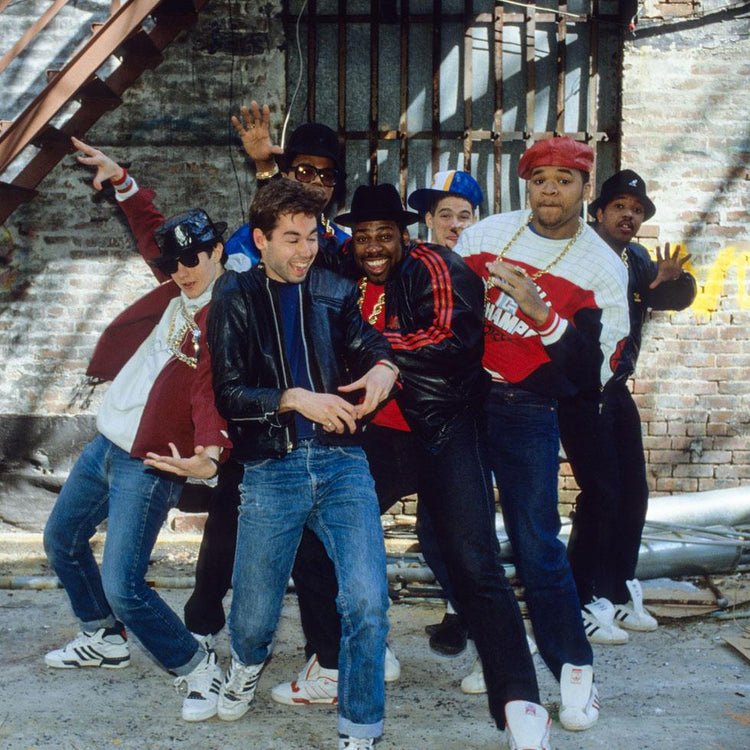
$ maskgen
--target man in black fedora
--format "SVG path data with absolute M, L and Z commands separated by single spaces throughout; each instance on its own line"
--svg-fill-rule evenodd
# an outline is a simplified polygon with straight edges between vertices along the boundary
M 72 144 L 84 153 L 77 160 L 97 169 L 93 184 L 98 191 L 108 179 L 137 241 L 139 252 L 151 267 L 160 286 L 131 305 L 107 327 L 98 342 L 86 374 L 100 381 L 111 381 L 97 414 L 97 434 L 82 451 L 61 491 L 44 530 L 44 549 L 67 594 L 82 630 L 74 640 L 44 657 L 51 668 L 120 668 L 129 666 L 130 654 L 125 628 L 134 634 L 159 664 L 177 676 L 176 686 L 186 688 L 181 717 L 188 721 L 201 721 L 216 715 L 221 673 L 215 653 L 193 637 L 180 618 L 146 582 L 145 577 L 153 545 L 170 509 L 177 504 L 186 476 L 208 480 L 217 474 L 222 452 L 232 446 L 226 435 L 226 424 L 214 406 L 210 361 L 205 344 L 206 322 L 213 285 L 222 274 L 224 223 L 213 222 L 204 210 L 197 208 L 165 221 L 153 205 L 154 191 L 140 188 L 122 167 L 98 150 L 73 137 Z M 99 524 L 108 519 L 102 562 L 98 567 L 89 542 Z
M 383 511 L 406 491 L 416 490 L 431 519 L 442 555 L 463 615 L 485 665 L 491 714 L 500 728 L 507 727 L 514 747 L 546 747 L 549 725 L 546 710 L 540 705 L 536 678 L 518 605 L 500 564 L 494 524 L 494 503 L 489 474 L 479 443 L 478 418 L 488 381 L 481 364 L 483 348 L 483 287 L 479 279 L 456 254 L 444 247 L 402 240 L 406 226 L 418 221 L 418 214 L 405 211 L 394 185 L 360 186 L 355 193 L 350 212 L 337 217 L 338 223 L 352 227 L 352 238 L 343 248 L 343 256 L 352 261 L 359 275 L 360 309 L 364 319 L 383 332 L 390 344 L 404 384 L 394 400 L 374 417 L 364 433 L 364 445 Z M 310 595 L 316 588 L 320 594 L 321 579 L 332 580 L 330 561 L 325 568 L 314 548 L 316 540 L 306 537 L 299 551 L 295 572 L 303 625 L 311 619 L 307 610 L 314 608 L 318 618 L 327 610 L 336 624 L 335 586 L 324 601 L 315 603 Z M 324 633 L 322 629 L 312 636 L 307 629 L 309 662 L 298 680 L 277 686 L 271 695 L 281 703 L 316 703 L 316 689 L 320 672 L 314 660 L 318 651 L 330 653 L 330 644 L 310 641 Z M 330 683 L 336 677 L 327 669 Z
M 560 428 L 563 445 L 581 492 L 577 499 L 568 554 L 582 607 L 597 599 L 599 603 L 596 611 L 582 610 L 588 640 L 608 646 L 628 642 L 628 631 L 647 631 L 657 628 L 657 620 L 643 608 L 641 587 L 635 575 L 642 530 L 647 512 L 648 490 L 640 418 L 626 381 L 633 374 L 640 347 L 642 327 L 648 310 L 683 310 L 691 304 L 696 294 L 695 278 L 682 268 L 690 256 L 679 257 L 679 247 L 672 252 L 666 242 L 663 255 L 657 246 L 655 262 L 645 247 L 633 241 L 644 221 L 648 221 L 656 211 L 640 175 L 631 170 L 622 170 L 604 182 L 599 197 L 588 206 L 589 213 L 595 218 L 594 229 L 627 266 L 630 331 L 621 351 L 618 367 L 603 391 L 594 398 L 583 395 L 560 402 Z

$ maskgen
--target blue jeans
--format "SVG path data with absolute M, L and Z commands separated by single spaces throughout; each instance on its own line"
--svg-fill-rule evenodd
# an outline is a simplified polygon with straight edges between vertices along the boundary
M 132 632 L 163 667 L 179 675 L 188 674 L 206 654 L 178 617 L 146 582 L 145 578 L 152 549 L 169 510 L 177 504 L 182 488 L 180 480 L 146 467 L 140 459 L 134 458 L 100 434 L 84 448 L 62 489 L 44 530 L 44 546 L 48 558 L 70 599 L 75 614 L 86 632 L 112 626 L 118 619 Z M 104 519 L 108 519 L 101 571 L 96 562 L 89 543 L 97 527 Z
M 338 686 L 339 732 L 359 737 L 378 737 L 382 732 L 384 709 L 384 666 L 388 603 L 385 553 L 376 493 L 364 454 L 360 448 L 323 445 L 314 440 L 306 440 L 284 457 L 245 462 L 233 580 L 233 598 L 229 619 L 233 656 L 244 665 L 259 665 L 269 656 L 293 562 L 305 525 L 321 540 L 335 568 L 339 591 L 336 601 L 342 624 Z
M 581 607 L 563 543 L 558 538 L 560 527 L 557 486 L 559 466 L 559 437 L 556 400 L 510 386 L 493 383 L 486 402 L 486 437 L 491 466 L 499 492 L 505 527 L 511 543 L 518 574 L 524 586 L 526 602 L 540 654 L 558 681 L 563 664 L 584 665 L 593 664 L 593 655 L 582 625 Z

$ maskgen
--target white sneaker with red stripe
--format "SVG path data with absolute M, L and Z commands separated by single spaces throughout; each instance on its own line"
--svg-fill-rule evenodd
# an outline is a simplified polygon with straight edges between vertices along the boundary
M 506 736 L 510 750 L 551 750 L 550 739 L 550 719 L 546 709 L 540 705 L 532 702 L 521 700 L 509 701 L 505 706 Z
M 566 663 L 562 669 L 560 681 L 561 697 L 561 705 L 559 715 L 560 722 L 564 728 L 573 731 L 583 731 L 593 726 L 598 720 L 600 706 L 598 691 L 593 679 L 593 667 L 589 665 L 577 666 Z
M 287 705 L 307 705 L 314 704 L 337 705 L 338 669 L 326 669 L 321 667 L 316 654 L 313 655 L 295 680 L 279 684 L 272 689 L 271 696 L 274 701 Z

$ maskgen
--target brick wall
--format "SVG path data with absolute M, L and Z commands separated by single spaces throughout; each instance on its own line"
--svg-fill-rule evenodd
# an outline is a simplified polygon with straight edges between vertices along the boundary
M 700 4 L 651 2 L 623 53 L 622 168 L 632 168 L 644 177 L 658 211 L 645 230 L 644 244 L 653 249 L 658 242 L 682 243 L 692 255 L 691 265 L 699 285 L 699 296 L 690 310 L 678 313 L 653 312 L 644 329 L 644 342 L 632 389 L 641 412 L 650 486 L 653 493 L 689 492 L 735 486 L 750 482 L 750 290 L 745 272 L 750 261 L 748 194 L 750 174 L 750 100 L 746 93 L 750 62 L 749 22 L 738 11 L 717 12 L 728 3 L 708 2 Z M 564 466 L 561 499 L 568 504 L 575 497 L 575 483 Z
M 116 314 L 153 285 L 153 277 L 134 252 L 134 245 L 117 207 L 92 190 L 90 173 L 76 164 L 72 156 L 60 163 L 41 185 L 41 196 L 17 210 L 0 230 L 0 374 L 0 408 L 6 424 L 0 462 L 25 458 L 41 436 L 28 430 L 20 415 L 88 416 L 95 413 L 102 394 L 83 388 L 85 368 L 99 333 Z M 166 49 L 163 64 L 146 73 L 125 93 L 123 106 L 103 117 L 85 138 L 122 162 L 130 162 L 139 184 L 157 188 L 157 205 L 167 216 L 200 204 L 217 220 L 227 220 L 231 231 L 244 221 L 254 180 L 228 118 L 252 98 L 275 103 L 284 100 L 283 28 L 278 17 L 280 2 L 256 3 L 216 0 L 206 5 L 196 25 Z M 34 12 L 42 13 L 38 3 L 15 7 L 15 26 L 22 30 Z M 26 86 L 35 86 L 34 56 L 13 79 Z M 18 417 L 19 429 L 7 429 L 7 424 Z M 14 100 L 23 101 L 23 91 L 18 89 Z M 60 456 L 61 463 L 68 463 L 70 456 Z M 76 29 L 67 19 L 69 32 Z
M 633 168 L 647 178 L 658 212 L 647 229 L 661 241 L 686 242 L 702 293 L 692 310 L 677 314 L 655 313 L 646 325 L 643 350 L 634 387 L 642 412 L 651 486 L 655 492 L 688 491 L 735 485 L 747 480 L 750 472 L 749 405 L 750 338 L 748 331 L 750 300 L 745 274 L 750 252 L 746 230 L 749 156 L 747 81 L 750 71 L 747 21 L 737 12 L 715 13 L 718 3 L 685 3 L 649 3 L 623 53 L 623 167 Z M 149 272 L 133 259 L 132 243 L 113 205 L 94 199 L 86 172 L 74 168 L 72 157 L 57 167 L 42 185 L 42 196 L 14 214 L 0 233 L 0 333 L 0 410 L 4 420 L 0 460 L 23 459 L 44 442 L 54 423 L 45 420 L 45 432 L 30 430 L 21 415 L 59 416 L 61 425 L 77 415 L 90 420 L 100 397 L 82 390 L 83 372 L 97 336 L 107 321 L 152 284 Z M 202 11 L 197 26 L 166 50 L 164 63 L 127 92 L 123 106 L 101 120 L 87 138 L 121 160 L 128 161 L 141 184 L 159 187 L 158 205 L 169 215 L 199 203 L 233 228 L 241 224 L 253 182 L 228 123 L 228 116 L 251 98 L 272 102 L 283 101 L 284 76 L 283 31 L 276 15 L 280 3 L 248 3 L 214 0 Z M 572 479 L 562 471 L 562 500 L 569 503 L 576 493 Z M 59 454 L 66 443 L 49 439 Z

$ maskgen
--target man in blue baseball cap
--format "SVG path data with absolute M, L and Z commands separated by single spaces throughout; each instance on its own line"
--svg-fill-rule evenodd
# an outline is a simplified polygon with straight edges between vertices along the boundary
M 431 233 L 430 240 L 434 243 L 453 249 L 462 231 L 477 220 L 477 209 L 485 199 L 480 185 L 468 172 L 455 170 L 437 172 L 433 178 L 431 187 L 416 190 L 408 198 L 408 205 L 419 212 Z

